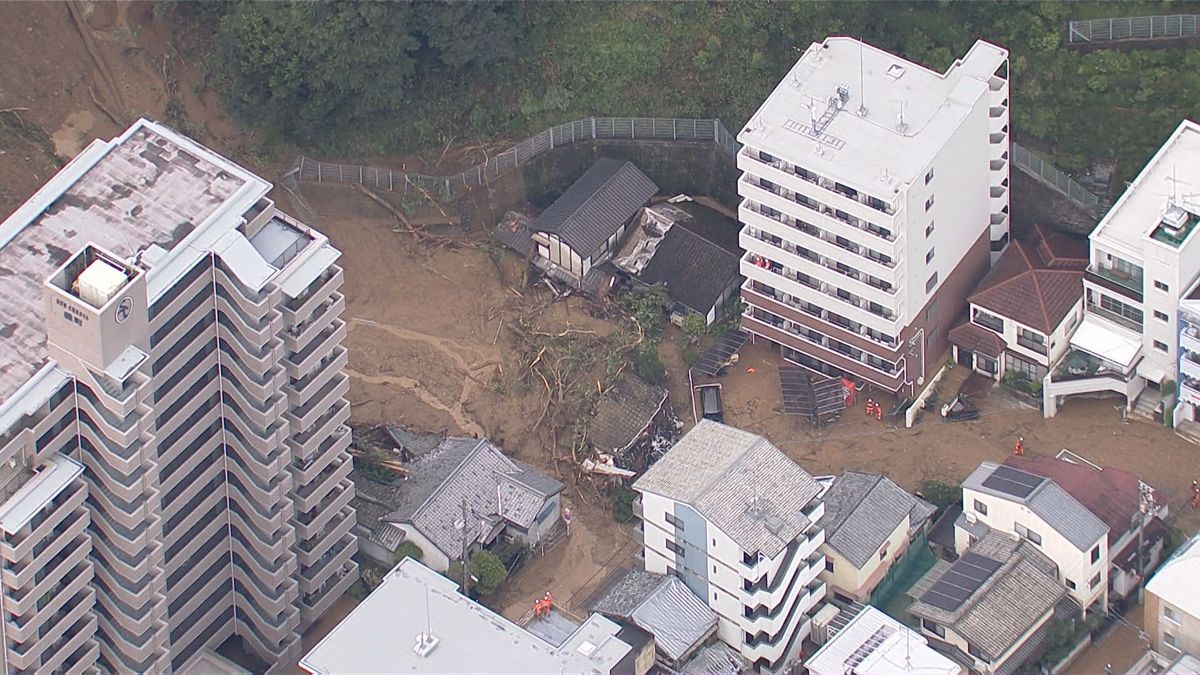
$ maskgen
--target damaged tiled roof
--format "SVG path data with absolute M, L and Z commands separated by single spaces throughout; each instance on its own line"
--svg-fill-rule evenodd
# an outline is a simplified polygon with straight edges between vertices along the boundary
M 668 394 L 666 389 L 648 383 L 632 374 L 622 373 L 596 403 L 595 414 L 588 426 L 588 436 L 593 447 L 601 452 L 621 452 L 634 443 L 662 408 Z
M 1053 233 L 1048 234 L 1038 226 L 1026 237 L 1014 241 L 979 284 L 969 299 L 971 303 L 1044 333 L 1052 333 L 1082 296 L 1082 277 L 1088 261 L 1086 243 L 1074 242 L 1064 235 Z

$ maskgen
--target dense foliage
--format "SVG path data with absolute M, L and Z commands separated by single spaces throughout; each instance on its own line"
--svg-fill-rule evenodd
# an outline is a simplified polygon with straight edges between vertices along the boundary
M 952 2 L 892 3 L 761 2 L 684 2 L 272 3 L 234 2 L 219 8 L 218 68 L 233 106 L 247 119 L 291 138 L 351 152 L 383 152 L 441 145 L 452 139 L 519 137 L 565 120 L 592 115 L 716 116 L 737 129 L 809 43 L 833 34 L 851 34 L 938 70 L 945 69 L 980 36 L 1011 49 L 1013 131 L 1055 153 L 1059 164 L 1078 169 L 1090 158 L 1117 158 L 1124 176 L 1136 170 L 1181 118 L 1200 110 L 1200 50 L 1187 48 L 1075 51 L 1063 45 L 1067 19 L 1195 12 L 1195 7 L 1170 3 Z

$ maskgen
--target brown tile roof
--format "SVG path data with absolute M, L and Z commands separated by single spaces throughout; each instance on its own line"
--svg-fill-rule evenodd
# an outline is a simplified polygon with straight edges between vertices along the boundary
M 1000 356 L 1005 349 L 1005 343 L 1001 336 L 992 331 L 970 322 L 963 322 L 953 328 L 948 334 L 949 341 L 955 345 L 973 352 L 978 352 L 996 358 Z
M 1099 469 L 1046 456 L 1031 455 L 1022 457 L 1009 456 L 1004 463 L 1021 471 L 1051 479 L 1109 527 L 1109 543 L 1114 543 L 1129 529 L 1133 518 L 1139 511 L 1139 479 L 1132 473 L 1111 467 Z M 1166 495 L 1156 489 L 1154 498 L 1165 505 Z
M 1014 241 L 976 288 L 969 301 L 992 312 L 1045 333 L 1051 333 L 1082 295 L 1082 276 L 1087 264 L 1087 242 L 1080 242 L 1060 233 L 1044 231 L 1041 227 L 1036 227 L 1025 237 Z

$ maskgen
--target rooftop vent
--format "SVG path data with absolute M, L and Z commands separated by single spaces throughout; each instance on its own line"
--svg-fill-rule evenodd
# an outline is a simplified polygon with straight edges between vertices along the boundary
M 127 281 L 124 271 L 103 259 L 96 259 L 83 270 L 72 284 L 72 290 L 82 299 L 94 307 L 101 308 L 118 293 Z
M 581 654 L 585 656 L 589 656 L 593 654 L 596 649 L 596 645 L 588 641 L 584 641 L 577 647 L 577 651 Z
M 1167 209 L 1162 218 L 1161 224 L 1166 229 L 1173 233 L 1177 233 L 1183 230 L 1186 226 L 1188 222 L 1189 216 L 1186 210 L 1177 205 L 1172 204 Z
M 417 634 L 416 643 L 413 648 L 414 653 L 418 656 L 423 658 L 428 656 L 439 644 L 439 639 L 431 633 L 423 632 Z
M 899 64 L 893 64 L 888 67 L 886 74 L 887 77 L 892 80 L 897 80 L 901 78 L 905 71 L 905 67 Z

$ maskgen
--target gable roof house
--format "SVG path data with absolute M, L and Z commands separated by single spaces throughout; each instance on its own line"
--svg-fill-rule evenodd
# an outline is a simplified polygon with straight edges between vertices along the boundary
M 462 559 L 464 547 L 471 550 L 481 546 L 490 546 L 502 534 L 534 545 L 559 521 L 562 484 L 507 456 L 487 439 L 447 437 L 432 449 L 405 465 L 410 477 L 396 486 L 380 486 L 369 479 L 361 478 L 355 483 L 362 500 L 372 502 L 381 512 L 368 538 L 392 552 L 404 541 L 411 541 L 421 549 L 423 562 L 438 571 L 445 571 L 451 561 Z M 463 500 L 467 502 L 467 515 L 464 519 Z
M 1052 479 L 993 462 L 983 462 L 963 483 L 963 513 L 956 522 L 955 547 L 960 555 L 986 531 L 995 530 L 1030 541 L 1057 566 L 1060 583 L 1065 585 L 1080 608 L 1106 614 L 1108 607 L 1109 550 L 1108 545 L 1109 526 Z
M 1059 581 L 1056 565 L 1031 542 L 988 528 L 953 564 L 940 561 L 909 592 L 916 600 L 907 610 L 920 621 L 921 632 L 932 641 L 954 648 L 954 656 L 975 672 L 1006 675 L 1012 673 L 1039 654 L 1052 619 L 1077 614 L 1079 609 Z
M 826 557 L 826 567 L 821 576 L 835 596 L 844 601 L 866 601 L 891 567 L 908 551 L 909 544 L 923 532 L 936 507 L 911 495 L 882 474 L 847 471 L 836 479 L 822 497 L 826 511 L 819 524 L 825 529 L 826 540 L 821 549 Z
M 608 158 L 600 158 L 556 200 L 528 225 L 533 245 L 533 263 L 550 275 L 580 287 L 595 266 L 605 261 L 618 249 L 630 223 L 640 210 L 658 190 L 657 185 L 630 162 Z
M 1140 577 L 1146 576 L 1159 565 L 1165 542 L 1166 525 L 1164 521 L 1169 516 L 1169 504 L 1165 494 L 1144 483 L 1132 473 L 1111 467 L 1099 467 L 1041 455 L 1007 457 L 1005 464 L 1019 470 L 1051 479 L 1104 523 L 1108 527 L 1107 548 L 1109 552 L 1109 578 L 1110 600 L 1129 597 L 1137 588 Z M 1140 541 L 1142 558 L 1139 564 L 1137 552 Z
M 1069 348 L 1070 335 L 1083 314 L 1083 277 L 1088 261 L 1087 243 L 1036 225 L 1028 235 L 1013 241 L 968 299 L 970 312 L 967 319 L 949 332 L 956 362 L 998 380 L 1009 371 L 1027 379 L 1040 382 L 1050 368 Z
M 590 610 L 622 622 L 631 622 L 652 635 L 660 658 L 671 668 L 677 670 L 715 636 L 718 616 L 677 577 L 651 573 L 635 568 L 622 572 L 591 605 Z

